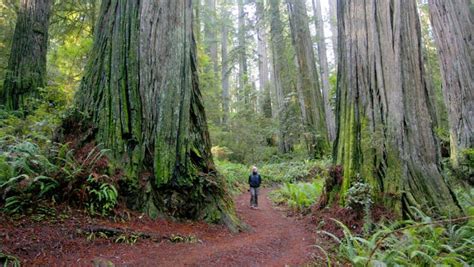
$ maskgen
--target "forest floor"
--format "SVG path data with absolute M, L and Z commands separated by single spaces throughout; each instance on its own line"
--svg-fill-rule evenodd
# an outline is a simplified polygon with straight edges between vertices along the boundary
M 299 266 L 311 262 L 315 253 L 315 228 L 310 217 L 289 217 L 283 209 L 273 206 L 268 197 L 269 189 L 262 189 L 259 199 L 259 209 L 255 210 L 249 208 L 249 195 L 245 193 L 235 199 L 237 213 L 242 220 L 250 226 L 250 230 L 232 234 L 226 227 L 196 222 L 186 222 L 180 223 L 163 220 L 151 220 L 133 213 L 131 219 L 123 222 L 115 222 L 103 219 L 91 218 L 85 214 L 68 213 L 56 215 L 56 219 L 35 222 L 29 217 L 13 221 L 5 216 L 0 217 L 0 248 L 4 253 L 16 255 L 26 266 L 35 265 L 84 265 L 107 266 L 114 264 L 118 266 L 284 266 Z M 123 235 L 105 237 L 99 232 L 90 235 L 90 231 L 101 229 L 120 229 L 127 233 L 147 233 L 148 239 L 139 238 L 133 245 L 119 242 L 129 240 L 129 236 Z

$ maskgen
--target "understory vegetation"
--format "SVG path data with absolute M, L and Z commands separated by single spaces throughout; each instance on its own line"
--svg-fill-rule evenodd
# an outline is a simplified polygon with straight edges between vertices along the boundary
M 98 146 L 93 146 L 81 156 L 67 144 L 56 143 L 52 141 L 55 128 L 61 120 L 61 113 L 50 113 L 40 108 L 23 119 L 23 114 L 10 114 L 1 110 L 0 113 L 3 117 L 2 124 L 0 128 L 0 202 L 2 211 L 8 214 L 29 214 L 43 212 L 52 206 L 64 203 L 81 208 L 85 208 L 91 215 L 110 215 L 118 201 L 117 182 L 112 176 L 115 172 L 110 167 L 107 161 L 107 150 Z
M 420 217 L 418 221 L 406 220 L 383 224 L 362 236 L 353 233 L 350 227 L 337 220 L 333 219 L 343 231 L 344 236 L 340 238 L 329 232 L 324 231 L 320 233 L 328 236 L 336 242 L 335 252 L 340 262 L 347 262 L 354 266 L 472 266 L 474 262 L 474 217 L 471 209 L 470 215 L 462 218 L 446 218 L 434 219 L 417 210 L 416 212 Z M 327 256 L 329 254 L 322 247 L 318 246 Z M 327 258 L 328 265 L 331 265 L 331 259 Z

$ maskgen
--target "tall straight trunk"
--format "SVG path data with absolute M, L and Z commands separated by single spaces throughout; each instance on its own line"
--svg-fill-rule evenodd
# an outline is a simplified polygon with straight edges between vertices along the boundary
M 101 14 L 95 38 L 93 53 L 80 89 L 77 96 L 77 103 L 80 110 L 89 115 L 97 130 L 95 137 L 96 141 L 103 144 L 112 151 L 114 157 L 123 167 L 125 171 L 142 186 L 138 192 L 137 205 L 153 217 L 161 214 L 169 216 L 222 222 L 232 225 L 235 221 L 232 202 L 226 192 L 223 178 L 216 173 L 210 150 L 211 145 L 197 76 L 196 55 L 196 45 L 193 38 L 192 11 L 191 0 L 176 1 L 172 0 L 155 1 L 103 0 L 101 8 Z
M 333 110 L 330 104 L 329 95 L 330 90 L 329 75 L 329 68 L 328 64 L 325 38 L 324 25 L 323 21 L 321 5 L 320 0 L 312 0 L 313 10 L 315 18 L 315 25 L 317 36 L 317 42 L 319 62 L 321 77 L 322 91 L 324 102 L 326 121 L 330 141 L 334 141 L 335 137 L 335 118 Z
M 341 190 L 344 197 L 349 187 L 359 176 L 371 185 L 377 202 L 381 202 L 406 216 L 414 215 L 409 207 L 413 206 L 430 214 L 457 215 L 460 211 L 453 194 L 440 173 L 438 149 L 433 131 L 428 89 L 426 85 L 422 56 L 420 27 L 415 0 L 366 1 L 350 0 L 338 0 L 339 56 L 337 99 L 337 125 L 338 129 L 335 147 L 335 158 L 337 163 L 344 165 L 344 178 Z
M 451 161 L 454 167 L 458 167 L 461 154 L 465 149 L 474 148 L 474 44 L 473 40 L 474 36 L 474 5 L 472 1 L 466 0 L 449 1 L 429 0 L 431 18 L 432 24 L 442 68 L 443 88 L 444 95 L 448 110 L 450 133 Z
M 331 31 L 332 37 L 331 36 L 333 51 L 334 53 L 335 65 L 337 68 L 338 60 L 338 34 L 337 7 L 337 1 L 339 0 L 328 0 L 329 2 L 329 23 Z
M 229 89 L 229 80 L 230 70 L 228 66 L 228 37 L 229 33 L 228 26 L 225 20 L 229 17 L 229 13 L 227 10 L 227 1 L 223 0 L 223 4 L 221 12 L 222 19 L 221 38 L 221 70 L 222 98 L 222 102 L 223 116 L 222 121 L 224 125 L 227 124 L 230 109 L 229 104 L 230 100 Z
M 269 44 L 270 52 L 271 52 L 271 56 L 269 56 L 269 60 L 270 80 L 270 89 L 271 113 L 272 114 L 271 118 L 275 120 L 275 121 L 278 120 L 278 116 L 279 106 L 278 101 L 276 95 L 277 95 L 276 88 L 276 83 L 277 83 L 275 75 L 275 67 L 273 53 L 274 46 L 273 48 L 273 44 L 270 40 Z
M 304 122 L 306 127 L 306 133 L 304 134 L 310 155 L 313 157 L 320 157 L 328 152 L 330 148 L 327 129 L 324 103 L 319 84 L 319 79 L 311 37 L 309 29 L 309 20 L 306 11 L 306 6 L 304 0 L 287 0 L 291 30 L 293 39 L 293 46 L 295 48 L 300 81 L 304 99 L 304 107 L 302 107 L 302 112 L 306 112 L 306 118 Z
M 46 61 L 48 38 L 49 19 L 52 2 L 51 0 L 21 0 L 14 34 L 12 44 L 10 56 L 3 87 L 2 97 L 1 101 L 7 109 L 12 110 L 24 109 L 28 107 L 27 99 L 31 97 L 36 98 L 39 94 L 38 90 L 45 87 L 46 83 Z
M 202 4 L 201 3 L 202 0 L 195 0 L 192 2 L 193 8 L 193 17 L 194 21 L 193 24 L 194 30 L 193 28 L 195 38 L 197 43 L 201 43 L 202 39 L 201 32 L 201 7 Z
M 262 0 L 257 0 L 256 3 L 257 30 L 257 45 L 258 59 L 259 79 L 259 83 L 260 91 L 259 98 L 257 106 L 258 113 L 264 114 L 267 118 L 271 117 L 270 91 L 269 68 L 267 45 L 268 43 L 267 38 L 265 18 L 264 1 Z
M 283 34 L 283 24 L 281 20 L 280 9 L 280 0 L 270 0 L 271 29 L 270 33 L 271 37 L 271 41 L 273 70 L 275 99 L 277 108 L 276 112 L 279 122 L 279 148 L 282 153 L 286 153 L 291 151 L 293 147 L 292 141 L 290 136 L 291 128 L 290 124 L 291 120 L 290 111 L 290 104 L 286 97 L 292 92 L 292 87 L 289 72 L 289 65 L 285 56 L 287 49 L 286 43 Z
M 213 71 L 216 78 L 218 74 L 218 59 L 216 29 L 217 25 L 216 24 L 216 0 L 207 0 L 205 1 L 207 12 L 205 23 L 205 28 L 204 30 L 205 34 L 205 38 L 206 50 L 210 57 L 213 64 Z
M 244 4 L 243 0 L 237 0 L 238 6 L 238 44 L 239 66 L 239 90 L 238 97 L 239 101 L 244 101 L 245 105 L 249 104 L 249 100 L 248 91 L 247 86 L 248 88 L 248 67 L 246 49 L 246 44 L 245 40 L 246 36 L 246 29 L 245 18 L 246 16 L 244 8 Z

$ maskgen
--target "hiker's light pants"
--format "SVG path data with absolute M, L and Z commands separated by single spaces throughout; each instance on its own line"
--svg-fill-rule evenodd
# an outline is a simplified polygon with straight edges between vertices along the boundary
M 259 188 L 250 187 L 250 192 L 251 196 L 250 205 L 256 207 L 258 206 L 258 194 Z

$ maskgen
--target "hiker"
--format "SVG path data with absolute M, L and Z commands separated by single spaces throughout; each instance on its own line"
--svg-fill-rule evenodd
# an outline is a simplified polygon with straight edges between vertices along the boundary
M 256 209 L 258 206 L 258 195 L 259 187 L 261 183 L 261 177 L 256 166 L 252 166 L 252 173 L 249 177 L 249 181 L 250 191 L 251 195 L 250 206 L 252 209 Z

